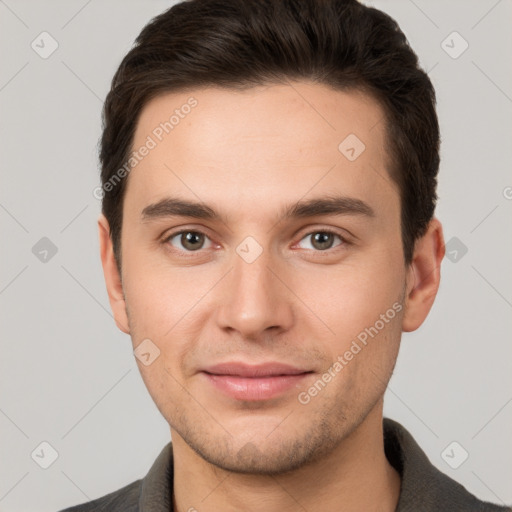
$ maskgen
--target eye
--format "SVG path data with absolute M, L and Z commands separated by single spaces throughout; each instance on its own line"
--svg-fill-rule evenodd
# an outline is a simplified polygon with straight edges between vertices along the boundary
M 301 242 L 309 238 L 311 239 L 310 247 L 304 247 L 307 249 L 312 249 L 320 251 L 324 251 L 332 248 L 335 237 L 339 239 L 341 243 L 337 244 L 334 248 L 347 242 L 340 234 L 327 230 L 320 230 L 318 231 L 312 232 L 307 235 L 301 239 Z
M 211 246 L 211 242 L 207 236 L 202 232 L 189 230 L 185 230 L 172 234 L 164 241 L 179 250 L 189 252 L 193 252 L 205 248 L 210 248 Z M 210 245 L 204 246 L 206 240 Z M 177 244 L 181 244 L 181 247 Z

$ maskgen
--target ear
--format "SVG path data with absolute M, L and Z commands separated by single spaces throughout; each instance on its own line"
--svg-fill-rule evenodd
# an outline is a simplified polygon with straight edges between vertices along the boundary
M 438 219 L 433 217 L 424 236 L 416 241 L 412 262 L 407 271 L 405 306 L 405 311 L 402 322 L 402 330 L 408 332 L 416 330 L 425 320 L 432 306 L 438 290 L 440 281 L 440 266 L 445 253 L 445 247 L 442 226 Z
M 102 213 L 98 219 L 100 253 L 105 281 L 111 307 L 117 327 L 124 333 L 129 334 L 128 321 L 126 310 L 126 305 L 123 292 L 121 278 L 115 260 L 112 241 L 110 235 L 110 229 L 108 221 Z

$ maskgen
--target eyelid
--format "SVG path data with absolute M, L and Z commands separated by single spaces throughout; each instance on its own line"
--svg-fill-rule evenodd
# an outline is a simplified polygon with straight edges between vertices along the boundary
M 342 242 L 334 247 L 323 250 L 305 249 L 302 249 L 305 250 L 321 254 L 323 253 L 327 254 L 337 250 L 339 248 L 353 244 L 349 236 L 343 234 L 338 230 L 334 228 L 323 226 L 314 227 L 310 226 L 304 229 L 298 240 L 292 247 L 294 247 L 303 240 L 303 239 L 316 233 L 329 233 L 339 237 Z M 208 231 L 203 227 L 199 228 L 181 227 L 163 235 L 162 242 L 171 246 L 173 250 L 190 255 L 201 254 L 206 250 L 212 247 L 204 249 L 202 248 L 195 251 L 182 250 L 174 247 L 169 243 L 171 239 L 181 234 L 191 232 L 203 235 L 208 239 L 214 247 L 219 246 L 206 231 Z
M 323 250 L 317 250 L 312 252 L 323 253 L 329 253 L 333 251 L 342 246 L 351 245 L 352 243 L 349 236 L 343 234 L 334 228 L 326 227 L 320 227 L 314 228 L 309 227 L 308 230 L 303 232 L 299 239 L 297 243 L 294 244 L 294 247 L 303 240 L 307 237 L 313 234 L 318 233 L 327 233 L 332 234 L 339 237 L 342 243 L 330 248 Z
M 174 250 L 184 253 L 192 254 L 197 253 L 202 253 L 205 249 L 202 248 L 195 251 L 190 251 L 179 249 L 174 247 L 170 244 L 170 240 L 179 235 L 186 233 L 194 233 L 198 234 L 203 235 L 208 239 L 213 246 L 218 245 L 206 231 L 204 228 L 196 228 L 182 227 L 165 233 L 162 237 L 162 243 L 170 245 L 173 249 Z

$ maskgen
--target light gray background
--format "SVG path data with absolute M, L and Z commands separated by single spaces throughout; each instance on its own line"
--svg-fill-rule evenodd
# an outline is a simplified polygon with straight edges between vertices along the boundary
M 52 511 L 103 495 L 142 477 L 169 438 L 169 428 L 149 396 L 136 367 L 129 338 L 117 330 L 111 316 L 99 261 L 96 222 L 101 204 L 91 194 L 99 182 L 96 147 L 100 132 L 100 110 L 114 71 L 144 24 L 173 3 L 168 1 L 74 0 L 48 1 L 0 0 L 0 131 L 1 158 L 0 217 L 2 229 L 0 284 L 2 331 L 0 366 L 0 511 Z M 385 415 L 402 422 L 416 438 L 434 464 L 482 499 L 512 504 L 512 345 L 510 336 L 512 320 L 512 199 L 512 142 L 511 1 L 395 0 L 372 3 L 397 19 L 437 89 L 443 143 L 437 215 L 444 224 L 446 242 L 456 236 L 469 250 L 457 261 L 443 260 L 441 288 L 431 314 L 419 331 L 404 335 L 397 367 L 386 396 Z M 41 469 L 30 456 L 43 440 L 51 443 L 59 457 L 48 469 Z M 42 31 L 48 31 L 60 46 L 48 59 L 42 59 L 30 46 Z M 451 469 L 440 454 L 454 440 L 470 454 L 458 469 Z M 455 30 L 469 43 L 469 48 L 456 60 L 446 53 L 441 43 Z M 44 264 L 31 251 L 40 238 L 49 237 L 59 251 Z M 461 41 L 452 38 L 445 43 L 459 50 Z

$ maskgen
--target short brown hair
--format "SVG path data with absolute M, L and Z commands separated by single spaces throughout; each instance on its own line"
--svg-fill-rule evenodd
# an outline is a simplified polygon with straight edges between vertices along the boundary
M 362 90 L 374 96 L 385 110 L 388 151 L 391 162 L 390 175 L 400 189 L 402 241 L 406 265 L 412 261 L 415 240 L 424 234 L 435 210 L 440 141 L 434 88 L 427 74 L 419 67 L 418 60 L 397 23 L 385 13 L 352 0 L 188 0 L 177 4 L 153 19 L 145 26 L 116 72 L 103 108 L 103 132 L 100 144 L 101 179 L 103 188 L 102 211 L 108 220 L 117 264 L 121 268 L 121 237 L 123 201 L 127 178 L 122 179 L 116 186 L 104 187 L 128 161 L 136 127 L 142 108 L 154 97 L 163 93 L 208 86 L 242 89 L 262 84 L 285 83 L 289 80 L 308 80 L 340 90 Z

